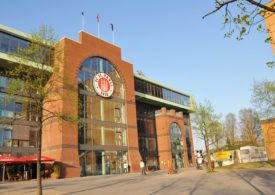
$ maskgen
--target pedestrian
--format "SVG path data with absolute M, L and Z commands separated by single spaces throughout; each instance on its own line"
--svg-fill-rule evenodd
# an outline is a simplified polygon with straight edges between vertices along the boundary
M 215 159 L 213 155 L 213 154 L 212 152 L 210 156 L 211 164 L 211 171 L 214 171 L 215 165 Z
M 145 165 L 142 159 L 140 162 L 141 173 L 142 175 L 146 175 L 145 169 Z
M 197 169 L 200 169 L 200 164 L 199 159 L 200 161 L 201 156 L 199 151 L 196 152 L 196 158 L 195 156 L 196 159 Z
M 128 163 L 126 162 L 125 161 L 123 165 L 124 173 L 128 173 Z

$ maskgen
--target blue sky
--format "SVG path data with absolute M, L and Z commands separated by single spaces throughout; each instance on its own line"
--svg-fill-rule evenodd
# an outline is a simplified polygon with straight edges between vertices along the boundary
M 166 1 L 154 0 L 80 0 L 76 1 L 70 0 L 49 0 L 45 1 L 39 0 L 18 1 L 18 0 L 1 1 L 0 23 L 19 30 L 30 33 L 41 24 L 51 25 L 60 37 L 65 36 L 77 40 L 77 34 L 81 27 L 81 10 L 85 12 L 85 31 L 93 34 L 97 34 L 96 14 L 100 13 L 101 38 L 111 42 L 112 38 L 111 34 L 110 23 L 114 23 L 116 44 L 122 48 L 122 58 L 133 63 L 135 70 L 142 70 L 147 77 L 167 85 L 194 95 L 198 103 L 207 99 L 211 101 L 217 113 L 225 115 L 230 112 L 237 114 L 240 109 L 252 106 L 250 102 L 253 82 L 262 80 L 275 78 L 275 69 L 271 70 L 266 67 L 265 63 L 274 59 L 272 47 L 264 42 L 266 35 L 254 31 L 241 42 L 234 39 L 225 39 L 221 16 L 222 12 L 213 15 L 203 20 L 202 16 L 213 9 L 214 5 L 213 0 L 195 0 L 191 1 L 173 0 Z

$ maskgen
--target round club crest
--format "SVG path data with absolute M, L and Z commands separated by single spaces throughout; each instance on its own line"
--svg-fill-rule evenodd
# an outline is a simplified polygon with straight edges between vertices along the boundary
M 95 75 L 93 79 L 93 86 L 95 90 L 95 91 L 99 96 L 107 98 L 112 96 L 112 95 L 114 91 L 114 85 L 112 80 L 110 76 L 105 73 L 99 73 Z

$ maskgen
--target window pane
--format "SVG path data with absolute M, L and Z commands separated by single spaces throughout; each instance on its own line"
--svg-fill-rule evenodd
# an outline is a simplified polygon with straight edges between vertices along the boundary
M 9 52 L 13 53 L 17 51 L 18 47 L 18 40 L 16 38 L 12 37 L 10 37 L 10 39 Z
M 29 141 L 21 140 L 19 140 L 19 146 L 22 147 L 29 147 Z
M 3 146 L 10 147 L 12 143 L 11 140 L 12 131 L 10 130 L 4 130 L 3 141 L 4 145 L 3 143 Z
M 6 53 L 8 52 L 8 48 L 9 42 L 8 36 L 0 32 L 0 51 Z
M 12 118 L 14 115 L 14 101 L 12 99 L 8 101 L 6 97 L 6 94 L 2 93 L 0 93 L 0 117 L 7 118 Z
M 37 131 L 31 130 L 30 133 L 30 139 L 29 146 L 34 147 L 38 146 L 37 145 Z
M 5 88 L 7 87 L 8 83 L 8 78 L 1 76 L 0 77 L 0 88 L 6 89 Z

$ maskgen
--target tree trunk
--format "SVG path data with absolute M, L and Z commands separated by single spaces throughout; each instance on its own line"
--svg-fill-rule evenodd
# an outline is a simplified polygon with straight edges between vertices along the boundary
M 38 195 L 42 195 L 42 189 L 41 172 L 41 154 L 42 132 L 42 126 L 40 122 L 38 133 L 37 142 L 37 150 L 38 148 L 37 155 L 37 193 Z
M 209 152 L 209 148 L 208 139 L 206 138 L 204 142 L 205 142 L 205 146 L 206 152 L 207 162 L 208 170 L 211 169 L 211 161 Z
M 216 150 L 216 151 L 220 151 L 219 146 L 219 140 L 216 140 L 215 146 Z

